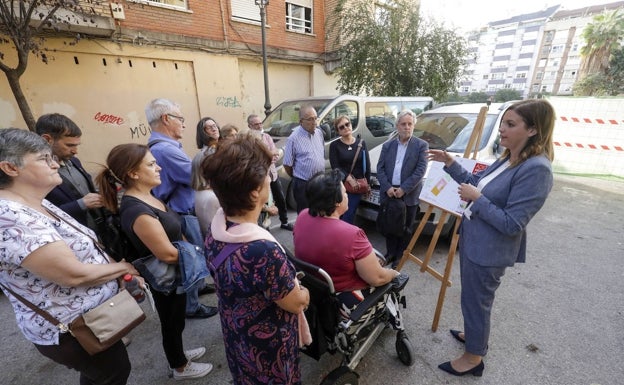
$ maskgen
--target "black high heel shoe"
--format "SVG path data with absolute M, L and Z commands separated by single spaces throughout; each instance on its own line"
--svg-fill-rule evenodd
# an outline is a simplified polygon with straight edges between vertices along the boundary
M 464 333 L 463 332 L 458 330 L 450 329 L 450 334 L 458 341 L 462 343 L 465 343 L 465 339 L 460 337 L 460 333 Z
M 476 366 L 468 370 L 463 372 L 459 372 L 455 370 L 452 366 L 450 361 L 438 365 L 438 367 L 442 370 L 450 374 L 457 376 L 463 376 L 467 374 L 471 374 L 474 376 L 481 377 L 483 373 L 484 369 L 484 365 L 483 360 Z

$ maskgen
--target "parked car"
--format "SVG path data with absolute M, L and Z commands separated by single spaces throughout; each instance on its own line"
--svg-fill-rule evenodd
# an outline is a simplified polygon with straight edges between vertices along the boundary
M 456 156 L 462 156 L 467 146 L 475 125 L 480 109 L 486 104 L 480 103 L 468 103 L 437 107 L 424 112 L 418 117 L 414 129 L 413 136 L 427 141 L 430 149 L 443 149 Z M 499 136 L 498 129 L 503 115 L 506 110 L 513 102 L 495 103 L 490 105 L 486 116 L 476 159 L 489 165 L 501 155 L 504 148 L 499 145 Z M 363 197 L 358 208 L 357 215 L 372 221 L 376 221 L 379 208 L 379 184 L 376 178 L 376 169 L 382 146 L 377 146 L 369 152 L 371 163 L 371 192 Z M 441 213 L 438 209 L 434 209 L 422 233 L 433 234 L 436 227 Z M 455 216 L 449 216 L 442 230 L 442 236 L 449 236 L 455 221 Z M 417 219 L 422 218 L 428 205 L 422 202 Z M 387 139 L 392 140 L 396 138 L 396 132 Z M 428 168 L 425 179 L 428 173 Z
M 299 124 L 299 109 L 305 105 L 312 105 L 316 110 L 319 120 L 319 128 L 324 132 L 326 168 L 329 168 L 329 145 L 340 137 L 333 127 L 333 120 L 342 115 L 348 116 L 351 121 L 354 135 L 362 138 L 366 143 L 369 151 L 386 141 L 395 130 L 395 122 L 397 114 L 403 110 L 408 109 L 419 114 L 434 107 L 434 100 L 430 97 L 365 97 L 349 95 L 321 97 L 309 97 L 284 101 L 269 114 L 263 122 L 264 131 L 271 135 L 278 148 L 283 148 L 288 137 Z M 283 167 L 279 167 L 279 174 L 289 206 L 294 208 L 295 204 L 290 184 L 291 178 L 284 172 Z

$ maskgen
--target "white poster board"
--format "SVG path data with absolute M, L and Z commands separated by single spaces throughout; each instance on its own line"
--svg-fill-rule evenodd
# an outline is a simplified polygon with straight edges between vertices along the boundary
M 459 185 L 443 169 L 444 164 L 441 162 L 432 161 L 420 195 L 420 200 L 440 208 L 456 215 L 461 216 L 467 204 L 468 203 L 460 199 L 458 192 Z M 473 173 L 480 171 L 488 167 L 487 163 L 477 161 L 477 160 L 458 157 L 454 159 L 463 167 L 470 172 Z

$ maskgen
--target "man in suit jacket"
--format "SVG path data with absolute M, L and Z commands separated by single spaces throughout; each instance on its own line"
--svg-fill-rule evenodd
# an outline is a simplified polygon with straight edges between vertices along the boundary
M 97 233 L 105 218 L 102 197 L 97 193 L 90 174 L 84 169 L 80 161 L 75 156 L 78 152 L 78 147 L 81 143 L 82 132 L 75 122 L 62 114 L 52 113 L 41 116 L 36 123 L 36 132 L 50 144 L 52 151 L 52 155 L 57 157 L 60 166 L 59 173 L 63 181 L 47 195 L 46 199 L 56 205 L 82 224 L 88 227 Z
M 377 167 L 377 177 L 380 184 L 380 199 L 382 203 L 389 199 L 402 199 L 406 206 L 405 230 L 402 236 L 386 235 L 386 243 L 387 249 L 386 260 L 396 266 L 409 242 L 413 231 L 413 226 L 418 209 L 419 197 L 422 187 L 422 179 L 425 174 L 427 166 L 427 155 L 428 143 L 412 136 L 416 117 L 412 111 L 406 110 L 398 113 L 396 125 L 398 133 L 398 137 L 383 144 Z

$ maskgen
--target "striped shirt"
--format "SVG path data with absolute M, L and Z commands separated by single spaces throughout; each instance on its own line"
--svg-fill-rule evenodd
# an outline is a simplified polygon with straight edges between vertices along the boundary
M 324 145 L 324 139 L 322 131 L 316 127 L 313 135 L 308 132 L 301 126 L 297 126 L 286 142 L 283 164 L 292 167 L 294 177 L 307 181 L 315 174 L 325 170 Z

